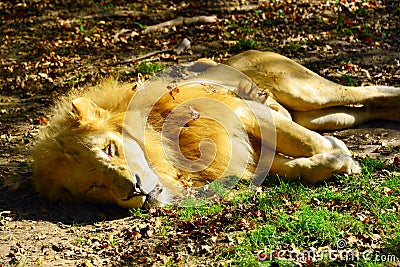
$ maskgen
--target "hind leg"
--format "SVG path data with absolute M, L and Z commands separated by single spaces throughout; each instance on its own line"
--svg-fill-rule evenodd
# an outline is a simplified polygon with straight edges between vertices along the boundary
M 323 136 L 296 123 L 275 111 L 271 110 L 272 118 L 263 117 L 265 106 L 255 102 L 249 101 L 248 103 L 258 119 L 258 127 L 249 127 L 252 134 L 262 139 L 264 146 L 274 147 L 271 141 L 271 131 L 275 131 L 276 140 L 275 155 L 270 172 L 276 174 L 292 179 L 302 177 L 309 182 L 314 183 L 327 179 L 337 173 L 346 173 L 359 172 L 358 163 L 351 158 L 351 154 L 344 143 L 336 138 Z M 253 125 L 251 121 L 246 121 L 250 116 L 243 114 L 242 120 L 248 125 Z M 260 161 L 269 160 L 266 157 Z M 256 130 L 251 131 L 251 129 L 260 129 Z
M 276 154 L 271 167 L 270 173 L 279 175 L 288 179 L 293 180 L 301 177 L 305 180 L 313 184 L 331 178 L 334 174 L 343 173 L 349 174 L 354 173 L 359 173 L 361 170 L 357 162 L 353 160 L 350 156 L 344 155 L 321 154 L 317 154 L 311 157 L 295 158 L 296 159 L 285 157 L 284 155 Z
M 259 87 L 262 92 L 267 93 L 288 109 L 296 111 L 308 111 L 335 106 L 343 106 L 351 104 L 358 104 L 373 105 L 391 109 L 393 114 L 399 111 L 398 104 L 400 101 L 400 88 L 381 86 L 352 87 L 339 85 L 328 80 L 307 69 L 299 64 L 285 57 L 275 53 L 255 51 L 246 51 L 227 60 L 225 64 L 235 68 L 249 76 Z
M 292 117 L 295 122 L 311 130 L 320 131 L 344 129 L 354 127 L 371 120 L 382 119 L 397 121 L 400 121 L 400 110 L 392 108 L 393 109 L 389 109 L 374 107 L 331 107 L 323 109 L 308 111 L 295 111 L 291 112 Z
M 272 147 L 276 144 L 276 151 L 285 155 L 296 158 L 301 157 L 310 157 L 314 155 L 323 153 L 341 155 L 339 154 L 350 155 L 349 151 L 343 142 L 335 138 L 323 136 L 300 125 L 277 112 L 270 109 L 271 115 L 268 119 L 265 115 L 266 106 L 252 101 L 247 102 L 258 119 L 258 127 L 254 127 L 253 115 L 245 114 L 241 114 L 241 120 L 251 127 L 248 127 L 250 132 L 254 135 L 262 139 L 264 144 Z M 274 133 L 275 137 L 276 137 L 275 142 L 271 142 L 271 133 Z

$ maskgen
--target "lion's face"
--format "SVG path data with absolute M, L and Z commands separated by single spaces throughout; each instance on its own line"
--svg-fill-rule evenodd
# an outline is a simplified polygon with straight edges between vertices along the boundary
M 111 128 L 107 131 L 99 130 L 100 125 L 95 125 L 88 119 L 86 114 L 80 110 L 79 124 L 76 128 L 62 132 L 50 140 L 45 138 L 35 151 L 35 168 L 34 179 L 38 191 L 54 200 L 70 201 L 83 200 L 98 203 L 113 203 L 126 208 L 140 207 L 144 204 L 150 192 L 153 197 L 158 189 L 158 178 L 148 165 L 142 149 L 136 141 L 129 139 L 123 143 L 122 133 Z M 92 113 L 96 116 L 109 116 L 102 111 Z M 97 123 L 102 124 L 102 117 L 92 118 Z M 125 158 L 125 153 L 129 153 L 129 168 Z M 87 109 L 88 103 L 76 103 L 76 107 L 80 104 L 84 104 Z
M 80 139 L 76 140 L 80 151 L 79 159 L 76 161 L 73 172 L 79 180 L 86 175 L 86 180 L 82 182 L 82 188 L 76 188 L 80 181 L 73 181 L 71 191 L 75 189 L 86 198 L 97 203 L 102 202 L 115 203 L 123 207 L 139 207 L 143 205 L 146 199 L 146 194 L 150 192 L 156 185 L 156 180 L 149 180 L 145 172 L 147 165 L 143 153 L 138 145 L 133 141 L 129 153 L 135 154 L 135 162 L 131 163 L 132 170 L 129 169 L 125 161 L 124 151 L 121 134 L 116 132 L 106 132 L 102 133 L 87 134 Z

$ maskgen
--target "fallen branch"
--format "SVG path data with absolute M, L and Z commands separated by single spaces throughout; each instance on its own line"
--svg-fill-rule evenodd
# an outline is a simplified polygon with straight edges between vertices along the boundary
M 195 17 L 189 17 L 187 18 L 179 17 L 173 20 L 168 21 L 147 27 L 144 32 L 149 33 L 157 31 L 161 29 L 167 28 L 171 28 L 175 26 L 181 25 L 185 25 L 188 26 L 194 24 L 204 24 L 213 23 L 217 21 L 217 17 L 215 16 L 197 16 Z
M 90 19 L 94 18 L 98 19 L 105 18 L 113 18 L 128 17 L 132 17 L 143 14 L 141 12 L 129 10 L 115 10 L 111 11 L 103 11 L 95 12 L 95 14 L 91 15 L 87 15 L 79 18 L 84 19 Z
M 117 42 L 119 39 L 119 35 L 132 31 L 128 29 L 123 29 L 121 30 L 114 35 L 114 42 Z
M 158 54 L 167 53 L 172 53 L 178 55 L 179 55 L 187 49 L 189 48 L 191 43 L 190 42 L 187 38 L 184 38 L 180 45 L 174 49 L 159 50 L 155 51 L 139 56 L 129 59 L 123 61 L 119 61 L 111 64 L 111 65 L 115 65 L 132 63 L 151 57 Z

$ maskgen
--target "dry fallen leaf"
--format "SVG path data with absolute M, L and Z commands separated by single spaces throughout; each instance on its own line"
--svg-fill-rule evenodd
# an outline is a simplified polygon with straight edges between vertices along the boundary
M 396 166 L 400 166 L 400 157 L 396 157 L 398 156 L 394 157 L 393 164 Z
M 36 124 L 48 124 L 49 122 L 49 120 L 47 118 L 43 117 L 39 117 L 33 122 Z
M 173 100 L 175 100 L 175 96 L 179 93 L 179 90 L 178 86 L 167 86 L 167 88 L 169 91 L 169 93 Z
M 390 195 L 394 192 L 393 191 L 391 188 L 387 187 L 382 187 L 381 193 L 385 195 Z

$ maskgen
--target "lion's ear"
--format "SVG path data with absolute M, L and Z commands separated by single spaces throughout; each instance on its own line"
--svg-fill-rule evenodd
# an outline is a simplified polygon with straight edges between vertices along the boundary
M 81 98 L 77 98 L 72 101 L 72 113 L 76 115 L 77 116 L 79 120 L 94 120 L 108 117 L 108 112 L 98 106 L 93 102 L 89 99 L 84 97 L 79 97 Z

